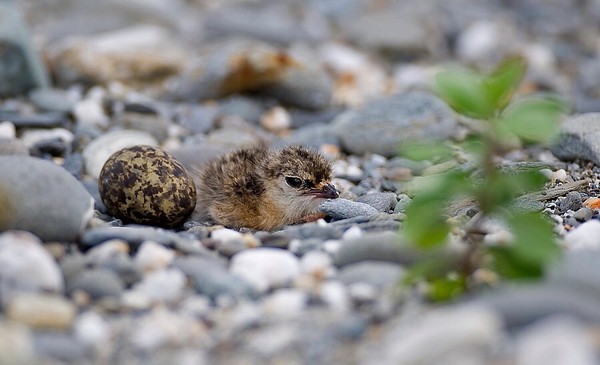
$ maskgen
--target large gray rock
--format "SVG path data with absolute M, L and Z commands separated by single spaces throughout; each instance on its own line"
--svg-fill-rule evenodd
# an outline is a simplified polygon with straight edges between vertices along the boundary
M 29 231 L 35 234 L 45 241 L 75 241 L 83 231 L 84 227 L 93 214 L 93 199 L 80 182 L 62 168 L 50 162 L 26 156 L 0 156 L 0 231 L 12 229 Z
M 561 160 L 571 160 L 579 158 L 591 161 L 598 165 L 600 162 L 600 113 L 587 113 L 571 117 L 564 121 L 561 126 L 560 136 L 558 142 L 551 146 L 552 153 Z
M 422 92 L 411 92 L 398 94 L 371 102 L 360 109 L 346 112 L 335 119 L 333 127 L 339 136 L 343 146 L 348 152 L 360 155 L 368 153 L 374 153 L 389 157 L 395 156 L 403 142 L 412 141 L 423 139 L 448 138 L 454 134 L 457 123 L 454 114 L 446 104 L 436 97 L 430 94 Z

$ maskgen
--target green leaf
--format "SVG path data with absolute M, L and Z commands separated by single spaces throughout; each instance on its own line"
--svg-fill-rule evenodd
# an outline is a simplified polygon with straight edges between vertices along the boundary
M 522 58 L 510 58 L 498 66 L 484 81 L 484 87 L 490 103 L 497 111 L 503 110 L 510 101 L 514 93 L 518 87 L 526 72 L 526 61 Z
M 538 213 L 515 213 L 508 220 L 514 236 L 514 240 L 511 245 L 503 247 L 495 247 L 488 249 L 494 259 L 494 265 L 499 273 L 506 277 L 514 279 L 527 279 L 541 276 L 544 272 L 547 265 L 558 256 L 560 252 L 560 248 L 556 245 L 552 229 L 552 225 L 545 217 Z
M 518 196 L 531 191 L 541 188 L 547 179 L 538 171 L 534 170 L 522 171 L 514 173 L 502 173 L 498 172 L 488 177 L 487 181 L 479 187 L 477 194 L 482 210 L 488 213 L 496 211 L 500 208 L 509 206 L 514 200 Z
M 447 160 L 453 156 L 453 152 L 450 146 L 441 141 L 414 141 L 412 142 L 405 142 L 401 148 L 400 155 L 414 161 L 434 161 Z
M 404 233 L 408 239 L 418 247 L 425 249 L 429 249 L 437 247 L 444 243 L 450 230 L 449 226 L 443 214 L 443 209 L 444 199 L 438 199 L 434 198 L 424 199 L 421 195 L 413 200 L 406 211 L 407 218 L 404 225 Z
M 436 76 L 435 85 L 435 89 L 439 96 L 451 106 L 457 112 L 466 116 L 478 119 L 490 119 L 494 114 L 494 106 L 489 99 L 484 85 L 482 76 L 469 70 L 458 69 L 441 72 Z
M 430 282 L 427 294 L 430 299 L 437 302 L 452 300 L 466 292 L 466 282 L 465 278 L 461 275 L 453 275 L 443 278 L 435 279 Z
M 555 100 L 545 99 L 527 99 L 515 103 L 508 107 L 503 114 L 501 121 L 510 131 L 521 138 L 526 141 L 545 143 L 550 142 L 558 133 L 559 129 L 558 124 L 559 118 L 565 110 L 565 105 Z

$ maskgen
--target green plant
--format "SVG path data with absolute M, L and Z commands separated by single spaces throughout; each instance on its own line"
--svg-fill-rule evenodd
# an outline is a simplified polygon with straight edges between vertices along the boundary
M 551 98 L 531 97 L 512 100 L 526 70 L 525 62 L 517 57 L 506 61 L 486 75 L 465 69 L 444 71 L 437 75 L 435 88 L 439 96 L 460 114 L 476 120 L 478 126 L 471 136 L 455 147 L 441 142 L 415 144 L 402 149 L 407 158 L 443 161 L 451 157 L 457 148 L 472 158 L 474 168 L 456 167 L 445 173 L 421 178 L 413 200 L 406 212 L 407 218 L 402 230 L 405 237 L 420 249 L 432 252 L 444 251 L 451 230 L 460 232 L 457 237 L 469 247 L 457 257 L 439 254 L 431 255 L 432 259 L 412 267 L 406 278 L 407 283 L 426 283 L 429 296 L 435 300 L 450 299 L 474 286 L 474 272 L 484 270 L 502 278 L 515 280 L 539 277 L 550 260 L 557 256 L 559 249 L 555 242 L 552 226 L 541 212 L 526 212 L 516 206 L 515 199 L 522 194 L 542 187 L 546 180 L 538 171 L 504 172 L 495 164 L 496 158 L 520 143 L 547 143 L 557 134 L 559 117 L 566 110 L 562 103 Z M 452 226 L 446 214 L 447 206 L 457 199 L 472 199 L 480 210 L 469 222 L 460 226 Z M 482 222 L 491 217 L 501 220 L 510 230 L 513 239 L 505 245 L 489 245 L 482 243 L 486 232 Z

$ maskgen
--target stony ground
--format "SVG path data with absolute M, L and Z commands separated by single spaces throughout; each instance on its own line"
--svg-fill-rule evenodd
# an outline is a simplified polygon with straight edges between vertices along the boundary
M 600 112 L 600 2 L 592 0 L 485 0 L 371 1 L 362 0 L 246 1 L 114 1 L 26 0 L 13 4 L 0 3 L 0 156 L 0 364 L 514 364 L 597 364 L 600 353 L 600 238 L 598 215 L 600 188 Z M 449 166 L 419 163 L 396 156 L 400 144 L 427 136 L 462 140 L 471 126 L 432 94 L 429 86 L 440 67 L 459 63 L 487 70 L 508 55 L 522 55 L 530 66 L 520 93 L 553 93 L 569 101 L 572 109 L 563 124 L 561 142 L 549 148 L 529 147 L 515 150 L 498 161 L 505 169 L 537 165 L 549 178 L 546 190 L 527 200 L 530 208 L 544 211 L 554 218 L 564 257 L 541 282 L 515 286 L 501 285 L 449 304 L 434 305 L 423 300 L 421 291 L 397 285 L 416 257 L 398 243 L 410 178 L 442 171 Z M 115 151 L 134 144 L 158 145 L 176 156 L 185 166 L 193 166 L 229 150 L 263 141 L 275 147 L 299 143 L 319 150 L 331 160 L 341 198 L 324 207 L 331 220 L 291 226 L 276 232 L 236 231 L 189 221 L 173 230 L 125 224 L 110 215 L 100 198 L 97 180 L 104 162 Z M 502 227 L 490 227 L 490 234 L 502 236 Z

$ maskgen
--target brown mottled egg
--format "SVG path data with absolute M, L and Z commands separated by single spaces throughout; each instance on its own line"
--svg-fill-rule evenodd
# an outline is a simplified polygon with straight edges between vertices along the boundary
M 170 154 L 156 147 L 141 145 L 121 149 L 114 153 L 106 162 L 101 171 L 99 179 L 99 189 L 102 200 L 110 212 L 116 217 L 126 222 L 145 224 L 166 227 L 173 227 L 188 217 L 195 207 L 196 199 L 196 191 L 194 183 L 183 165 Z

